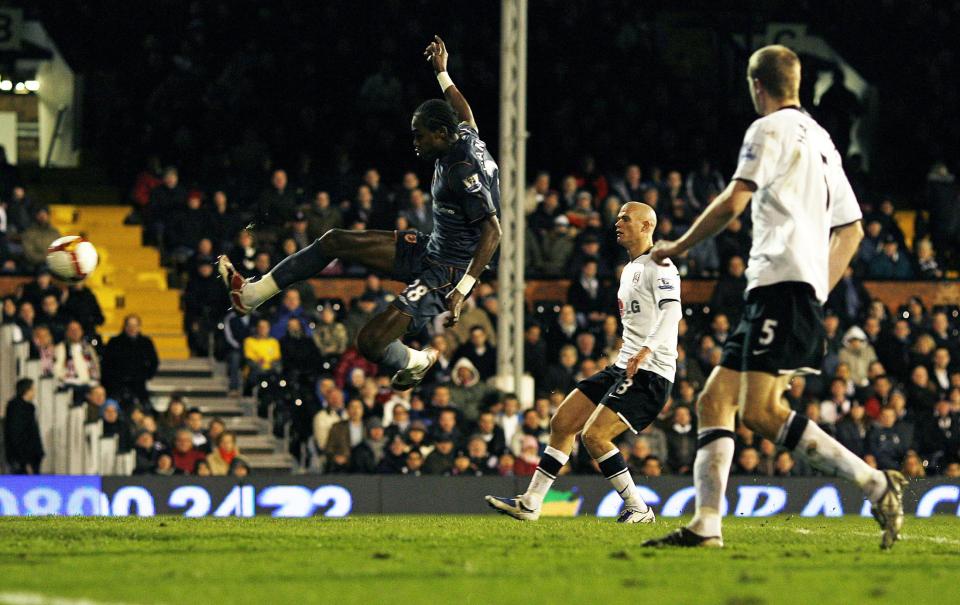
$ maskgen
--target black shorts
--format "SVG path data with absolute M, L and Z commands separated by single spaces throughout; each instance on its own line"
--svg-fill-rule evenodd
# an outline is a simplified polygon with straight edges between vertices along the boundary
M 392 303 L 399 310 L 412 318 L 408 333 L 418 333 L 435 317 L 447 310 L 445 298 L 465 273 L 465 269 L 437 263 L 428 258 L 426 252 L 429 236 L 414 230 L 396 231 L 396 247 L 393 277 L 408 284 Z
M 825 332 L 823 326 L 823 310 L 810 285 L 802 282 L 786 282 L 755 288 L 748 293 L 742 319 L 734 332 L 724 343 L 720 366 L 739 372 L 756 371 L 776 375 L 796 373 L 819 373 L 825 351 Z
M 603 370 L 579 382 L 575 387 L 596 405 L 604 405 L 616 413 L 634 433 L 638 433 L 654 421 L 667 402 L 672 383 L 658 374 L 640 369 L 632 379 L 627 379 L 625 370 L 611 364 Z

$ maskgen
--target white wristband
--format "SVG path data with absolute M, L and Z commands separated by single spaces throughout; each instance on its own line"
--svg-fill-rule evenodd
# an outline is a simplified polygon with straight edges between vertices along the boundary
M 464 274 L 464 275 L 456 286 L 455 289 L 460 292 L 464 297 L 468 296 L 470 292 L 476 283 L 477 279 L 468 274 Z
M 445 92 L 447 88 L 448 88 L 454 84 L 448 73 L 444 71 L 437 74 L 437 80 L 441 88 L 441 90 Z

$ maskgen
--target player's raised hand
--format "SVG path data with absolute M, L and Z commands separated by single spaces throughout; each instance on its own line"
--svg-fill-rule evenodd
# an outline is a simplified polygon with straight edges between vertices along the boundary
M 639 351 L 633 356 L 628 359 L 626 370 L 626 376 L 628 379 L 632 379 L 636 373 L 640 365 L 649 357 L 652 352 L 650 348 L 646 347 L 641 347 Z
M 659 265 L 665 265 L 665 262 L 669 257 L 681 255 L 682 253 L 676 243 L 677 242 L 662 240 L 655 244 L 651 251 L 651 259 Z
M 435 35 L 433 40 L 426 48 L 424 52 L 425 59 L 430 63 L 434 70 L 438 74 L 447 70 L 448 53 L 444 43 L 440 37 Z
M 458 323 L 462 307 L 465 297 L 459 290 L 453 289 L 446 297 L 447 307 L 450 313 L 450 315 L 445 322 L 445 327 L 453 327 Z

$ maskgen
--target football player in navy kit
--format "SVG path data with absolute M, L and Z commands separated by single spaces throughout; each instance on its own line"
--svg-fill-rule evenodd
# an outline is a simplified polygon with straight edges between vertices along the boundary
M 397 231 L 374 230 L 358 231 L 331 229 L 309 246 L 285 259 L 259 280 L 245 280 L 234 269 L 225 255 L 218 260 L 220 273 L 230 291 L 233 308 L 240 313 L 248 313 L 294 283 L 318 275 L 334 259 L 360 264 L 375 272 L 390 275 L 409 284 L 391 305 L 362 328 L 357 338 L 358 351 L 393 375 L 392 386 L 401 391 L 417 385 L 438 357 L 430 346 L 421 351 L 405 346 L 399 339 L 407 333 L 418 332 L 434 317 L 449 310 L 448 327 L 458 322 L 463 302 L 494 255 L 500 240 L 498 167 L 480 137 L 471 108 L 446 71 L 448 55 L 444 42 L 438 36 L 424 50 L 424 57 L 433 68 L 446 100 L 432 99 L 421 104 L 414 113 L 411 126 L 415 154 L 435 164 L 432 186 L 434 229 L 429 236 L 413 230 Z

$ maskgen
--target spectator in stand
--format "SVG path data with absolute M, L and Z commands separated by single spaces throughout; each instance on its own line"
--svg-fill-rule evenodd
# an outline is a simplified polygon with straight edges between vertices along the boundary
M 856 258 L 857 263 L 864 268 L 868 268 L 877 257 L 880 256 L 884 240 L 881 223 L 876 220 L 869 220 L 866 224 L 865 233 L 864 237 L 859 246 Z
M 202 235 L 210 238 L 215 252 L 224 253 L 228 251 L 232 245 L 235 237 L 240 230 L 242 226 L 237 213 L 230 208 L 226 193 L 222 190 L 216 190 L 212 197 L 213 207 L 209 213 L 208 219 L 210 230 Z
M 173 465 L 185 474 L 191 474 L 195 469 L 197 462 L 207 457 L 204 452 L 197 448 L 193 442 L 193 432 L 186 428 L 182 428 L 176 431 L 173 441 L 172 456 Z
M 885 337 L 881 337 L 878 353 L 878 357 L 889 374 L 900 380 L 906 379 L 910 369 L 911 330 L 909 322 L 904 319 L 900 319 L 895 322 L 892 332 Z
M 246 229 L 243 229 L 237 234 L 235 243 L 227 252 L 229 259 L 239 273 L 247 278 L 263 273 L 269 270 L 269 254 L 267 257 L 267 264 L 266 271 L 260 271 L 263 267 L 257 268 L 257 259 L 258 251 L 256 247 L 253 233 Z
M 35 391 L 33 380 L 25 377 L 16 382 L 16 396 L 7 403 L 5 420 L 3 424 L 3 438 L 6 460 L 12 474 L 22 475 L 27 474 L 39 474 L 42 461 L 45 455 L 34 403 Z
M 871 260 L 867 268 L 869 278 L 880 280 L 907 280 L 913 278 L 912 263 L 906 254 L 901 252 L 899 244 L 893 235 L 887 233 L 884 237 L 881 252 Z
M 346 410 L 346 419 L 335 424 L 330 428 L 325 449 L 328 472 L 344 472 L 350 469 L 351 463 L 351 451 L 364 440 L 366 431 L 363 421 L 364 406 L 359 400 L 355 399 L 348 402 Z
M 477 476 L 492 475 L 497 475 L 497 465 L 498 461 L 497 456 L 491 454 L 488 449 L 486 441 L 480 435 L 472 435 L 468 441 L 467 446 L 467 453 L 470 460 L 470 474 Z
M 544 235 L 541 247 L 541 264 L 535 268 L 537 273 L 546 277 L 560 277 L 566 274 L 567 266 L 574 249 L 574 240 L 570 233 L 570 222 L 565 215 L 559 215 L 554 221 L 553 229 Z
M 29 302 L 35 310 L 41 308 L 43 300 L 48 296 L 52 295 L 58 302 L 63 294 L 61 289 L 52 282 L 52 276 L 48 268 L 44 266 L 37 270 L 36 277 L 33 281 L 26 283 L 23 288 L 23 292 L 20 298 L 21 304 L 24 302 Z
M 556 191 L 549 191 L 538 205 L 535 211 L 528 216 L 529 227 L 538 239 L 542 239 L 548 232 L 554 229 L 556 219 L 563 214 L 563 210 L 559 195 Z
M 938 280 L 943 278 L 944 274 L 938 263 L 932 243 L 929 239 L 925 238 L 918 241 L 915 248 L 917 256 L 916 261 L 915 273 L 920 279 L 927 280 Z
M 855 274 L 852 266 L 848 266 L 836 287 L 831 292 L 826 307 L 837 315 L 845 326 L 849 326 L 859 321 L 863 315 L 864 310 L 870 299 L 869 294 Z
M 165 449 L 155 441 L 154 435 L 149 430 L 141 429 L 136 433 L 134 442 L 135 460 L 135 468 L 133 472 L 134 475 L 147 474 L 153 473 L 157 467 L 157 462 L 161 452 Z
M 598 324 L 603 321 L 610 306 L 610 301 L 598 278 L 598 265 L 596 259 L 588 259 L 582 264 L 579 274 L 579 278 L 571 281 L 567 294 L 567 303 L 574 307 L 584 323 Z
M 931 319 L 930 335 L 933 337 L 938 348 L 946 348 L 952 356 L 958 356 L 960 353 L 960 338 L 955 330 L 951 330 L 947 313 L 941 310 L 933 313 Z
M 171 166 L 164 169 L 161 185 L 153 189 L 150 194 L 150 199 L 146 209 L 144 220 L 144 235 L 146 243 L 155 245 L 164 242 L 166 225 L 186 208 L 187 200 L 187 192 L 179 183 L 179 174 L 175 167 Z
M 502 428 L 496 424 L 494 414 L 490 412 L 482 412 L 477 420 L 476 432 L 473 436 L 482 438 L 487 445 L 487 449 L 493 456 L 499 456 L 507 450 L 507 442 Z
M 740 450 L 737 459 L 737 463 L 734 472 L 736 475 L 747 476 L 756 476 L 760 474 L 759 466 L 760 462 L 759 454 L 755 448 L 751 447 L 746 447 Z
M 789 450 L 783 450 L 776 454 L 774 468 L 774 475 L 778 477 L 785 477 L 802 475 L 796 467 L 796 463 L 792 454 Z
M 56 342 L 60 342 L 64 338 L 67 325 L 69 319 L 65 314 L 60 307 L 59 300 L 60 296 L 59 295 L 49 294 L 45 295 L 41 303 L 40 312 L 36 318 L 36 325 L 46 325 L 51 331 Z
M 449 475 L 452 469 L 456 453 L 454 442 L 449 434 L 441 434 L 436 438 L 434 450 L 429 454 L 424 462 L 423 471 L 424 474 L 437 476 L 442 475 Z
M 300 293 L 295 289 L 291 288 L 284 292 L 281 305 L 278 309 L 276 318 L 270 330 L 270 335 L 274 338 L 279 339 L 286 333 L 288 322 L 292 317 L 300 320 L 303 330 L 307 337 L 312 337 L 312 330 L 309 324 L 312 322 L 313 318 L 305 309 L 301 304 L 301 300 Z
M 375 472 L 379 474 L 402 474 L 406 465 L 408 448 L 404 440 L 400 436 L 396 436 L 392 439 L 386 438 L 387 446 L 383 456 L 376 467 Z
M 245 361 L 250 370 L 247 383 L 254 384 L 263 377 L 276 372 L 281 360 L 281 353 L 279 341 L 270 334 L 270 322 L 266 319 L 262 318 L 257 321 L 254 334 L 244 339 L 244 355 Z
M 868 343 L 865 332 L 857 325 L 849 328 L 843 338 L 843 346 L 838 355 L 839 362 L 847 364 L 850 368 L 851 378 L 858 387 L 865 387 L 869 383 L 867 374 L 869 366 L 878 359 L 873 347 Z
M 208 438 L 203 429 L 203 413 L 199 408 L 193 407 L 186 412 L 186 429 L 190 431 L 193 446 L 201 451 L 205 454 L 209 454 L 212 450 L 212 443 Z
M 645 187 L 643 183 L 641 168 L 636 164 L 629 164 L 625 169 L 623 178 L 614 182 L 612 187 L 613 193 L 617 195 L 621 200 L 628 201 L 640 201 L 642 200 Z
M 251 323 L 253 319 L 251 315 L 240 315 L 231 309 L 224 318 L 224 338 L 226 345 L 226 358 L 228 369 L 228 384 L 230 397 L 239 395 L 241 386 L 241 370 L 244 358 L 243 348 L 245 339 L 251 334 Z
M 377 308 L 378 300 L 377 295 L 372 293 L 364 293 L 351 308 L 344 323 L 348 333 L 348 338 L 349 346 L 353 346 L 356 342 L 356 338 L 359 330 L 371 320 L 375 316 Z
M 729 318 L 729 323 L 735 326 L 739 323 L 739 319 L 743 308 L 743 297 L 746 286 L 745 265 L 742 256 L 734 255 L 728 259 L 725 272 L 716 283 L 710 302 L 710 307 L 717 312 L 724 314 Z
M 726 266 L 729 260 L 733 256 L 739 256 L 744 259 L 748 259 L 752 241 L 750 236 L 747 232 L 739 218 L 734 218 L 727 226 L 716 238 L 717 251 L 722 265 Z
M 428 371 L 424 378 L 423 384 L 446 384 L 451 383 L 453 367 L 453 360 L 449 354 L 449 345 L 447 339 L 442 335 L 438 334 L 431 339 L 431 345 L 437 352 L 437 361 Z
M 183 295 L 184 317 L 184 326 L 191 353 L 195 356 L 207 356 L 210 352 L 211 338 L 215 333 L 226 309 L 231 305 L 225 289 L 213 269 L 213 259 L 209 258 L 199 262 L 190 277 Z
M 159 157 L 155 155 L 151 155 L 147 159 L 144 169 L 137 175 L 131 190 L 130 197 L 134 207 L 134 215 L 133 224 L 142 224 L 144 212 L 149 203 L 151 194 L 154 189 L 162 184 L 161 178 L 162 174 L 161 166 Z
M 137 315 L 127 315 L 124 320 L 124 329 L 122 333 L 112 338 L 105 347 L 102 364 L 104 385 L 111 396 L 127 405 L 136 402 L 146 410 L 153 410 L 145 383 L 156 374 L 159 362 L 154 344 L 150 338 L 141 334 L 141 321 Z
M 353 447 L 350 453 L 350 472 L 357 473 L 371 474 L 377 472 L 378 466 L 385 457 L 387 446 L 387 442 L 384 435 L 384 429 L 379 419 L 371 418 L 365 424 L 366 436 L 360 443 Z
M 918 365 L 913 368 L 910 377 L 910 381 L 906 388 L 905 394 L 908 404 L 908 409 L 912 412 L 915 417 L 928 417 L 931 413 L 938 399 L 934 384 L 930 381 L 929 372 L 925 365 Z
M 165 251 L 177 266 L 183 266 L 190 260 L 200 240 L 211 235 L 214 231 L 210 213 L 203 206 L 203 197 L 200 191 L 192 191 L 188 194 L 185 208 L 165 219 L 164 246 Z
M 410 229 L 416 230 L 422 233 L 428 234 L 432 232 L 434 226 L 432 209 L 426 200 L 425 194 L 420 189 L 415 189 L 409 193 L 409 207 L 399 214 L 406 219 Z
M 694 212 L 701 212 L 726 186 L 723 176 L 712 165 L 709 159 L 702 159 L 697 170 L 688 174 L 685 185 L 687 200 Z
M 829 398 L 821 402 L 818 411 L 822 423 L 833 426 L 843 417 L 849 412 L 853 404 L 846 394 L 846 387 L 843 380 L 839 379 L 833 379 L 830 383 Z
M 271 186 L 261 193 L 257 205 L 257 219 L 259 224 L 258 233 L 266 237 L 266 243 L 273 243 L 278 239 L 285 225 L 295 214 L 297 201 L 295 193 L 289 186 L 286 170 L 278 169 L 271 174 Z
M 43 265 L 46 261 L 47 249 L 52 242 L 61 236 L 60 232 L 50 224 L 49 210 L 42 206 L 34 213 L 34 223 L 24 230 L 21 236 L 22 254 L 25 268 L 29 270 L 35 269 Z
M 314 441 L 318 452 L 324 453 L 327 448 L 328 441 L 331 430 L 334 425 L 347 419 L 347 412 L 344 405 L 343 391 L 333 386 L 325 395 L 325 406 L 315 414 L 312 421 Z
M 318 191 L 315 195 L 312 203 L 310 207 L 306 212 L 308 228 L 308 235 L 314 239 L 319 238 L 331 229 L 340 228 L 344 225 L 340 210 L 335 206 L 331 205 L 330 194 L 326 191 Z
M 947 464 L 960 456 L 960 417 L 951 410 L 950 401 L 942 400 L 937 403 L 931 416 L 922 419 L 918 428 L 918 450 L 929 462 L 931 470 L 944 471 Z
M 867 438 L 871 430 L 870 418 L 866 415 L 864 406 L 853 404 L 847 414 L 836 424 L 835 437 L 842 445 L 861 458 L 868 452 Z
M 56 353 L 56 349 L 50 329 L 46 326 L 38 326 L 33 330 L 32 349 L 36 351 L 36 357 L 40 362 L 40 377 L 52 377 L 54 374 Z M 31 352 L 31 358 L 35 357 Z
M 543 391 L 548 393 L 553 392 L 568 393 L 574 389 L 576 383 L 574 377 L 577 371 L 577 365 L 578 357 L 577 348 L 573 345 L 565 345 L 560 349 L 559 363 L 552 365 L 548 368 L 543 381 Z
M 341 355 L 348 346 L 348 334 L 345 325 L 338 321 L 335 312 L 331 306 L 327 305 L 321 310 L 320 319 L 313 333 L 313 341 L 322 356 L 327 357 Z
M 674 410 L 672 421 L 666 432 L 668 452 L 667 463 L 674 473 L 687 474 L 691 472 L 696 451 L 696 431 L 693 423 L 693 419 L 690 409 L 680 405 Z
M 90 423 L 98 421 L 102 418 L 102 411 L 107 402 L 112 400 L 108 400 L 106 391 L 100 384 L 87 389 L 82 405 L 85 405 L 86 409 L 85 422 Z
M 478 373 L 480 381 L 485 381 L 496 374 L 496 368 L 497 356 L 496 347 L 490 346 L 487 341 L 488 337 L 486 331 L 481 326 L 473 326 L 470 330 L 470 340 L 459 347 L 453 355 L 454 364 L 461 359 L 469 360 Z
M 84 281 L 76 284 L 72 284 L 64 291 L 62 299 L 62 310 L 65 315 L 80 322 L 84 333 L 88 338 L 95 335 L 98 327 L 102 325 L 105 320 L 100 306 L 94 294 L 87 286 Z
M 454 364 L 452 376 L 453 385 L 450 390 L 451 399 L 455 402 L 457 407 L 462 413 L 464 419 L 471 422 L 476 420 L 480 412 L 483 403 L 496 394 L 496 390 L 481 380 L 479 372 L 468 358 L 462 357 Z
M 123 417 L 118 403 L 113 400 L 108 400 L 103 406 L 101 411 L 102 433 L 103 437 L 108 437 L 117 436 L 118 440 L 117 445 L 117 452 L 122 453 L 130 451 L 133 447 L 133 434 L 131 424 Z
M 887 407 L 881 411 L 878 424 L 869 434 L 867 440 L 867 452 L 875 457 L 878 469 L 899 469 L 903 459 L 908 449 L 908 445 L 904 441 L 900 432 L 895 427 L 897 422 L 896 413 L 892 408 Z
M 71 321 L 67 326 L 65 338 L 55 349 L 54 375 L 61 389 L 71 389 L 74 393 L 74 400 L 79 403 L 88 389 L 99 383 L 101 374 L 99 357 L 91 344 L 84 339 L 82 326 L 76 321 Z
M 279 341 L 284 374 L 289 381 L 305 386 L 310 385 L 314 382 L 320 369 L 321 358 L 318 350 L 313 340 L 306 335 L 301 320 L 292 316 L 287 322 L 286 332 Z

